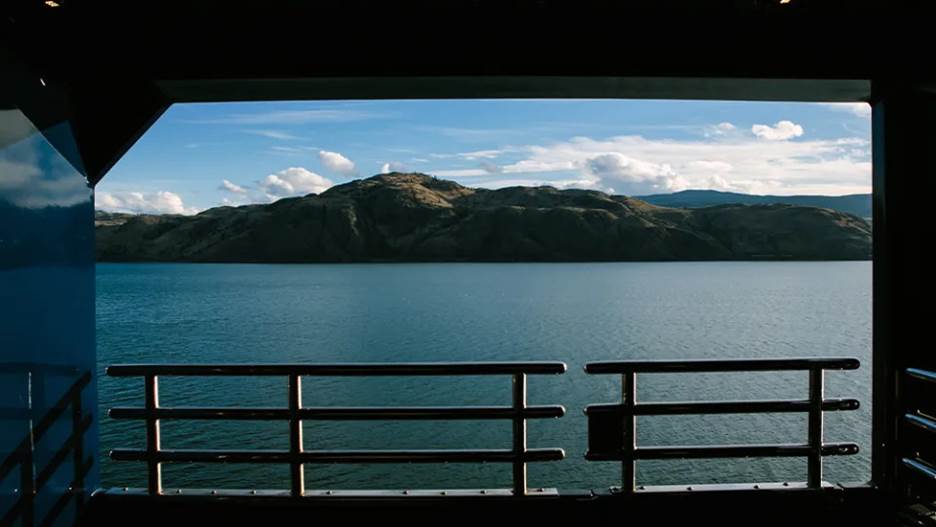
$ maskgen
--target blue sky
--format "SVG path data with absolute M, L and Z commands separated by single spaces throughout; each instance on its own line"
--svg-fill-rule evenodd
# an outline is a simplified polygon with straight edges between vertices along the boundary
M 116 211 L 158 213 L 193 213 L 215 206 L 274 201 L 283 197 L 323 192 L 330 186 L 392 170 L 428 173 L 469 186 L 493 188 L 514 185 L 550 185 L 560 188 L 585 188 L 626 195 L 639 195 L 693 189 L 711 189 L 758 194 L 843 194 L 871 192 L 870 109 L 866 104 L 621 100 L 400 100 L 394 101 L 330 101 L 182 104 L 172 106 L 96 187 L 97 208 Z

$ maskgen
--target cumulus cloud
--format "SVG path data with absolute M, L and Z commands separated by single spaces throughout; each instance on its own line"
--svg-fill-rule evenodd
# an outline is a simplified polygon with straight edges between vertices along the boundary
M 650 139 L 637 135 L 596 139 L 581 137 L 544 145 L 529 145 L 523 148 L 524 154 L 512 163 L 501 165 L 499 174 L 492 174 L 482 168 L 458 168 L 431 171 L 437 176 L 455 178 L 471 177 L 473 185 L 496 188 L 507 184 L 540 185 L 547 184 L 561 188 L 586 188 L 633 195 L 689 189 L 715 189 L 760 194 L 844 194 L 870 192 L 870 141 L 857 137 L 800 141 L 764 141 L 746 134 L 734 134 L 716 141 L 697 139 Z
M 219 190 L 223 190 L 228 192 L 242 194 L 247 192 L 245 188 L 230 181 L 226 179 L 224 179 L 219 187 Z
M 853 103 L 824 103 L 823 106 L 832 110 L 846 112 L 850 113 L 858 117 L 864 118 L 866 119 L 871 117 L 872 110 L 870 104 L 862 102 L 855 102 Z
M 330 151 L 320 150 L 318 153 L 319 159 L 324 166 L 331 171 L 348 177 L 352 177 L 357 175 L 356 165 L 351 160 L 339 153 Z
M 753 125 L 751 129 L 752 133 L 759 138 L 771 141 L 781 141 L 786 140 L 803 135 L 804 131 L 802 126 L 794 123 L 788 120 L 781 120 L 773 126 L 758 124 Z
M 732 133 L 736 131 L 736 126 L 729 122 L 722 122 L 715 125 L 707 126 L 704 130 L 704 134 L 706 137 L 719 136 L 724 136 Z
M 194 214 L 199 211 L 192 207 L 186 207 L 182 199 L 178 194 L 167 191 L 149 193 L 139 192 L 95 192 L 95 204 L 96 208 L 110 211 L 143 214 Z
M 406 165 L 400 162 L 395 161 L 391 161 L 383 164 L 380 171 L 381 174 L 385 174 L 393 172 L 406 172 L 408 169 Z
M 267 176 L 258 182 L 257 188 L 267 201 L 272 201 L 284 197 L 305 195 L 311 193 L 320 194 L 335 184 L 330 180 L 320 175 L 301 167 L 291 167 Z
M 585 161 L 585 172 L 594 178 L 593 185 L 614 192 L 629 194 L 637 194 L 678 191 L 686 188 L 687 182 L 677 174 L 669 164 L 644 161 L 632 158 L 617 152 L 594 156 Z

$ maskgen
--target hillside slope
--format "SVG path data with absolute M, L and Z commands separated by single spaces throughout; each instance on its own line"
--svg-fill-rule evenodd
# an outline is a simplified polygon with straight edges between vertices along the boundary
M 657 207 L 642 200 L 583 190 L 559 190 L 549 187 L 514 187 L 495 190 L 475 189 L 422 174 L 391 173 L 336 186 L 319 195 L 283 199 L 270 204 L 212 208 L 194 216 L 129 215 L 100 213 L 97 218 L 97 252 L 99 261 L 270 262 L 464 261 L 719 260 L 776 259 L 868 259 L 871 255 L 871 228 L 863 219 L 830 209 L 788 205 L 728 205 L 691 209 Z

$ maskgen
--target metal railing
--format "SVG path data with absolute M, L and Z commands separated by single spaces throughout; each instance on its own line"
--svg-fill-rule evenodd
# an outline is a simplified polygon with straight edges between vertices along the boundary
M 936 436 L 936 417 L 933 413 L 936 407 L 933 402 L 933 389 L 936 384 L 936 372 L 920 368 L 907 368 L 905 372 L 906 378 L 912 384 L 905 387 L 905 397 L 908 403 L 915 400 L 917 404 L 906 404 L 902 418 L 904 424 L 916 433 L 907 435 L 904 440 L 906 447 L 900 459 L 900 464 L 915 477 L 917 482 L 925 482 L 929 487 L 927 494 L 933 494 L 932 486 L 936 485 L 936 452 L 933 448 L 933 440 Z M 915 392 L 916 398 L 910 395 Z M 919 401 L 927 401 L 921 405 Z
M 70 503 L 74 503 L 75 511 L 80 514 L 84 507 L 85 479 L 94 463 L 93 457 L 85 455 L 85 437 L 92 424 L 92 415 L 82 406 L 82 394 L 93 378 L 90 372 L 68 366 L 30 363 L 0 364 L 0 377 L 21 376 L 19 382 L 24 388 L 21 407 L 0 408 L 0 424 L 6 433 L 23 430 L 23 438 L 6 457 L 0 459 L 0 484 L 14 472 L 19 472 L 19 486 L 14 491 L 18 496 L 9 508 L 0 514 L 0 525 L 14 525 L 18 521 L 23 525 L 53 525 Z M 54 484 L 56 473 L 70 461 L 72 466 L 68 488 L 42 509 L 43 516 L 38 519 L 37 498 L 44 489 Z M 50 405 L 47 399 L 49 392 L 59 393 L 51 387 L 61 386 L 63 379 L 69 386 Z M 67 423 L 67 436 L 62 437 L 60 425 Z
M 109 413 L 111 418 L 144 420 L 146 429 L 146 449 L 113 449 L 110 458 L 117 461 L 144 461 L 148 468 L 148 494 L 162 495 L 161 464 L 168 462 L 232 463 L 281 463 L 290 465 L 290 494 L 297 497 L 305 495 L 304 464 L 327 463 L 404 463 L 499 462 L 512 464 L 513 482 L 511 491 L 514 496 L 527 495 L 527 463 L 564 459 L 564 450 L 557 448 L 527 449 L 527 419 L 562 417 L 565 411 L 562 406 L 527 406 L 527 374 L 563 374 L 567 367 L 562 362 L 467 363 L 290 364 L 244 365 L 118 365 L 107 368 L 107 375 L 115 377 L 143 377 L 145 381 L 145 408 L 112 408 Z M 508 375 L 512 377 L 512 406 L 384 407 L 302 407 L 301 377 L 448 376 L 485 376 Z M 512 449 L 452 450 L 304 450 L 301 422 L 320 420 L 366 421 L 374 420 L 493 420 L 512 420 Z M 164 408 L 159 404 L 158 381 L 160 376 L 279 376 L 288 378 L 287 406 L 278 408 L 206 407 Z M 160 445 L 160 421 L 166 419 L 203 420 L 280 420 L 289 422 L 290 449 L 286 450 L 165 450 Z
M 592 461 L 622 461 L 622 492 L 633 493 L 636 489 L 635 472 L 637 460 L 736 458 L 747 457 L 807 457 L 807 488 L 822 487 L 822 456 L 857 454 L 858 446 L 853 443 L 823 443 L 823 412 L 853 410 L 860 406 L 856 399 L 824 399 L 824 371 L 829 370 L 853 370 L 859 367 L 859 360 L 851 358 L 812 358 L 804 359 L 698 360 L 598 362 L 587 364 L 585 371 L 590 374 L 616 374 L 622 376 L 622 404 L 589 405 L 585 411 L 589 418 L 589 449 L 585 459 Z M 807 442 L 800 444 L 672 446 L 638 446 L 636 439 L 637 416 L 711 414 L 804 413 L 808 413 Z M 637 375 L 658 373 L 755 372 L 764 371 L 807 371 L 809 375 L 809 394 L 806 400 L 699 401 L 679 402 L 637 402 Z

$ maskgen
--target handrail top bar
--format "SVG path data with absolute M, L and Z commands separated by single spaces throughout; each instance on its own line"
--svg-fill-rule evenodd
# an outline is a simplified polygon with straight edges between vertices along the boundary
M 814 448 L 807 443 L 801 444 L 778 444 L 683 445 L 638 447 L 633 450 L 633 459 L 643 460 L 690 459 L 768 458 L 791 457 L 807 457 Z M 860 448 L 856 443 L 845 442 L 841 443 L 822 443 L 821 448 L 822 456 L 845 456 L 858 454 Z M 593 461 L 611 461 L 627 459 L 624 451 L 611 452 L 586 452 L 586 459 Z
M 796 358 L 716 359 L 662 360 L 603 361 L 591 362 L 585 366 L 585 372 L 592 374 L 658 373 L 742 372 L 761 371 L 834 370 L 853 370 L 859 368 L 860 362 L 857 358 Z
M 702 401 L 658 401 L 638 402 L 629 407 L 622 403 L 608 403 L 587 405 L 584 411 L 585 416 L 596 413 L 614 413 L 652 416 L 669 415 L 710 414 L 730 414 L 795 413 L 803 413 L 808 412 L 812 403 L 807 400 L 724 400 Z M 860 406 L 860 400 L 847 398 L 826 398 L 821 401 L 822 412 L 857 410 Z
M 397 406 L 393 407 L 373 406 L 347 407 L 303 407 L 296 410 L 294 415 L 303 420 L 449 420 L 462 419 L 467 420 L 490 419 L 512 420 L 518 418 L 530 419 L 560 417 L 565 414 L 565 408 L 560 405 L 532 405 L 519 409 L 509 406 Z M 143 407 L 112 407 L 108 412 L 109 417 L 119 419 L 145 419 L 222 420 L 288 420 L 293 418 L 294 412 L 288 408 L 272 407 L 162 407 L 151 410 Z
M 512 462 L 521 460 L 526 462 L 557 461 L 565 458 L 565 451 L 560 448 L 529 448 L 519 453 L 511 449 L 419 449 L 397 450 L 316 450 L 293 453 L 288 450 L 163 449 L 152 453 L 144 449 L 112 449 L 109 453 L 110 458 L 117 461 L 143 461 L 155 459 L 161 462 L 214 463 L 290 463 L 294 462 L 311 463 L 406 463 L 410 462 L 425 463 L 464 462 Z
M 928 370 L 917 368 L 907 368 L 906 372 L 909 376 L 914 378 L 931 382 L 936 382 L 936 372 Z
M 919 474 L 932 480 L 936 480 L 936 468 L 922 460 L 918 458 L 912 458 L 904 457 L 901 461 L 903 465 L 909 467 Z
M 106 367 L 106 375 L 116 377 L 128 377 L 153 375 L 180 376 L 285 376 L 289 375 L 312 376 L 433 376 L 466 375 L 533 374 L 563 374 L 567 368 L 565 363 L 556 361 L 544 361 L 518 362 L 431 362 L 409 363 L 309 363 L 290 364 L 284 363 L 262 364 L 125 364 Z
M 922 415 L 908 413 L 904 415 L 904 420 L 916 426 L 929 432 L 936 432 L 936 420 Z

